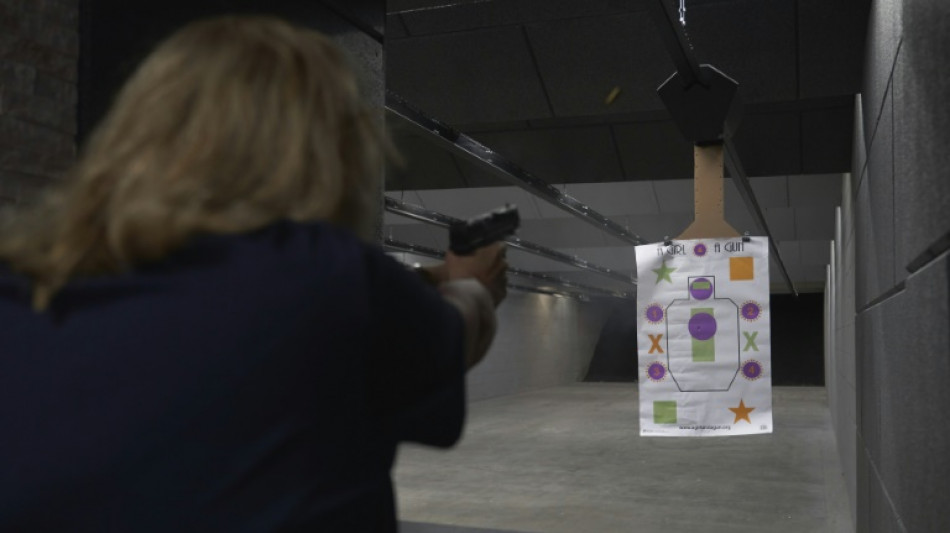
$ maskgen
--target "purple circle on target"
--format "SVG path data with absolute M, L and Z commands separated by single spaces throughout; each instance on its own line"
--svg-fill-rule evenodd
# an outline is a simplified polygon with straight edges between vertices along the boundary
M 664 312 L 661 306 L 657 304 L 651 304 L 646 310 L 646 316 L 647 320 L 651 323 L 658 323 L 663 320 Z
M 698 300 L 704 300 L 709 298 L 713 293 L 713 284 L 709 279 L 701 277 L 691 281 L 689 285 L 689 291 L 692 297 Z
M 759 305 L 755 302 L 750 301 L 743 304 L 741 311 L 742 317 L 747 320 L 752 321 L 756 320 L 759 316 L 761 312 Z
M 754 380 L 760 377 L 762 373 L 762 369 L 761 365 L 758 361 L 754 360 L 749 360 L 744 362 L 742 366 L 742 373 L 745 378 L 749 380 Z
M 653 381 L 657 382 L 662 381 L 665 376 L 666 372 L 666 368 L 663 364 L 658 362 L 653 362 L 655 363 L 650 364 L 647 371 L 648 377 Z
M 701 257 L 705 256 L 708 250 L 707 246 L 702 243 L 698 243 L 693 247 L 693 252 L 697 257 Z
M 717 328 L 717 324 L 715 318 L 709 313 L 701 312 L 693 315 L 690 319 L 688 325 L 688 329 L 691 336 L 698 340 L 707 340 L 715 335 Z

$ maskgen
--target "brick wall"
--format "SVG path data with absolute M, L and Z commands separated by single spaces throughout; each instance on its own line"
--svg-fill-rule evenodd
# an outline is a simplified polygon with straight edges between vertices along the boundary
M 74 160 L 75 151 L 78 55 L 78 0 L 0 0 L 0 207 L 30 203 L 51 181 L 58 179 Z

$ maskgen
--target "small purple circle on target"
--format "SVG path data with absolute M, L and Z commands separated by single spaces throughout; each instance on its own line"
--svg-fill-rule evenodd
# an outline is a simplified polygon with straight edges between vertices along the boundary
M 761 308 L 756 302 L 750 301 L 743 304 L 741 310 L 741 314 L 743 319 L 750 321 L 754 321 L 758 319 L 761 313 Z
M 694 255 L 701 257 L 705 256 L 708 251 L 707 246 L 703 243 L 698 243 L 694 246 L 693 251 Z
M 647 374 L 649 378 L 653 381 L 658 382 L 663 380 L 667 371 L 665 366 L 659 362 L 655 362 L 650 364 L 647 370 Z
M 689 291 L 692 297 L 698 300 L 707 300 L 713 293 L 713 284 L 709 279 L 702 277 L 691 280 L 689 287 Z
M 762 370 L 761 364 L 755 360 L 746 360 L 742 365 L 742 373 L 745 378 L 749 380 L 753 380 L 758 379 L 760 376 L 761 378 Z
M 662 308 L 659 304 L 652 304 L 646 308 L 646 317 L 649 322 L 654 324 L 658 323 L 662 321 L 664 316 L 664 312 Z
M 691 336 L 698 340 L 707 340 L 715 335 L 717 328 L 717 324 L 715 318 L 709 313 L 701 312 L 693 315 L 690 319 L 688 325 L 688 329 Z

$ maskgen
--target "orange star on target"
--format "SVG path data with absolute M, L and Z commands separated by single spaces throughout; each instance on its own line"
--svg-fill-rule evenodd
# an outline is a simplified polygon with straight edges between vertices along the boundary
M 738 422 L 743 419 L 751 424 L 751 421 L 749 417 L 749 413 L 755 409 L 755 407 L 745 407 L 744 402 L 741 398 L 740 403 L 738 407 L 734 408 L 727 408 L 735 413 L 735 417 L 734 424 Z

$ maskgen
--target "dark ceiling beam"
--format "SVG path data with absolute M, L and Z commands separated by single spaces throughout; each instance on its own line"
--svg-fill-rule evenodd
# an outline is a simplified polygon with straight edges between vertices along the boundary
M 590 262 L 576 256 L 571 256 L 543 246 L 511 236 L 503 239 L 510 247 L 542 257 L 589 271 L 635 286 L 637 282 L 636 278 L 622 274 L 613 270 Z M 441 227 L 448 228 L 453 224 L 463 222 L 462 220 L 417 206 L 400 202 L 388 196 L 385 196 L 385 210 L 398 215 Z
M 634 245 L 647 244 L 644 240 L 598 212 L 543 180 L 533 175 L 474 139 L 434 119 L 428 117 L 391 92 L 387 92 L 386 103 L 387 112 L 401 121 L 414 127 L 428 139 L 447 149 L 453 154 L 461 156 L 492 172 L 492 174 L 567 212 L 576 217 L 619 239 Z

